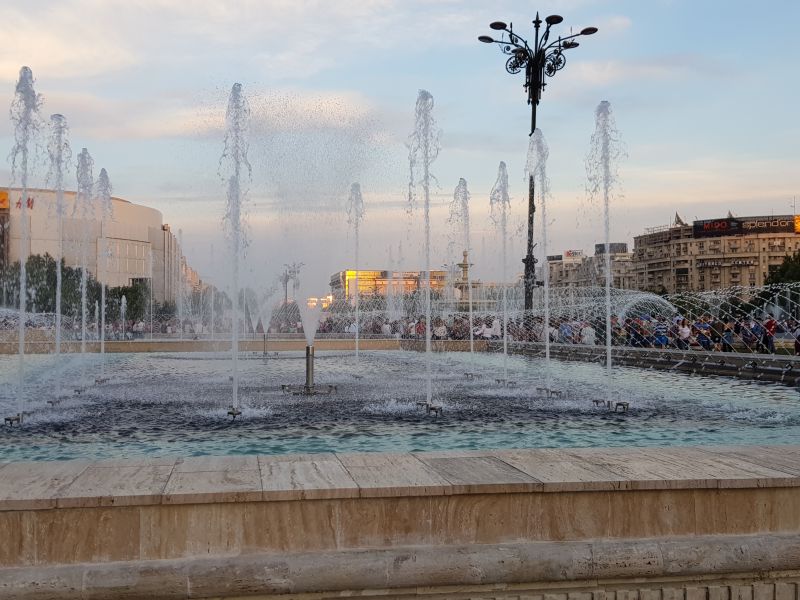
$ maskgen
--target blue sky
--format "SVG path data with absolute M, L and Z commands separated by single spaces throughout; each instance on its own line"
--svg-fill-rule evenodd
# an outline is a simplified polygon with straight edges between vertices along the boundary
M 787 213 L 800 189 L 797 61 L 800 55 L 796 24 L 800 19 L 800 2 L 770 1 L 767 14 L 754 3 L 723 0 L 692 2 L 677 0 L 621 1 L 566 0 L 536 3 L 524 1 L 388 0 L 195 2 L 74 0 L 16 3 L 5 0 L 0 8 L 6 34 L 0 64 L 0 103 L 9 106 L 19 66 L 30 65 L 45 100 L 44 113 L 62 112 L 70 123 L 73 149 L 88 147 L 98 165 L 108 168 L 117 195 L 158 208 L 175 229 L 182 227 L 189 261 L 214 277 L 225 271 L 209 249 L 224 247 L 220 228 L 224 189 L 216 173 L 226 95 L 233 82 L 242 82 L 254 108 L 249 216 L 252 271 L 266 279 L 290 258 L 306 261 L 309 285 L 324 288 L 328 274 L 353 262 L 343 207 L 350 181 L 361 180 L 367 212 L 363 228 L 366 267 L 386 267 L 389 249 L 402 242 L 408 268 L 419 264 L 419 218 L 409 225 L 402 209 L 407 171 L 405 141 L 411 129 L 416 91 L 422 87 L 434 94 L 443 147 L 434 169 L 439 181 L 433 215 L 434 249 L 440 257 L 446 233 L 446 205 L 460 176 L 467 178 L 472 194 L 473 245 L 479 274 L 491 280 L 496 272 L 496 233 L 488 222 L 488 196 L 500 159 L 508 162 L 513 206 L 519 223 L 525 202 L 523 176 L 529 116 L 520 76 L 507 75 L 498 49 L 476 42 L 493 19 L 511 20 L 523 36 L 536 12 L 565 16 L 556 32 L 595 24 L 601 30 L 569 53 L 567 67 L 548 83 L 539 111 L 539 123 L 549 143 L 551 254 L 567 248 L 590 248 L 599 238 L 600 212 L 584 198 L 585 158 L 593 128 L 593 108 L 602 100 L 610 100 L 628 153 L 620 167 L 621 189 L 612 209 L 612 237 L 628 242 L 645 227 L 668 223 L 676 209 L 687 219 L 717 216 L 730 209 L 739 214 Z M 10 125 L 0 122 L 0 143 L 11 149 Z M 521 238 L 514 238 L 511 251 L 521 255 Z M 0 177 L 9 178 L 7 162 Z

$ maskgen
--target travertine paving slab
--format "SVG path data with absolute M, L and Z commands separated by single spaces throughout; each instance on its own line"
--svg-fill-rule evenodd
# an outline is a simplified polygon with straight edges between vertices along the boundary
M 237 502 L 258 501 L 262 499 L 262 491 L 260 470 L 229 470 L 185 472 L 173 471 L 164 490 L 163 504 L 178 504 L 220 502 Z
M 710 480 L 716 480 L 720 488 L 752 487 L 754 483 L 760 487 L 765 485 L 782 486 L 791 486 L 800 484 L 793 474 L 775 466 L 768 467 L 751 461 L 746 455 L 738 456 L 728 456 L 708 452 L 702 448 L 685 448 L 675 447 L 671 448 L 648 449 L 645 453 L 656 458 L 661 461 L 669 463 L 692 473 L 696 476 L 704 476 Z
M 167 466 L 172 467 L 182 458 L 174 457 L 148 457 L 126 458 L 110 459 L 93 462 L 91 466 L 97 468 L 135 467 L 156 466 Z
M 628 479 L 599 465 L 590 463 L 575 455 L 571 455 L 562 450 L 554 449 L 522 450 L 495 451 L 494 456 L 536 479 L 542 482 L 542 491 L 578 491 L 583 490 L 602 491 L 628 488 Z
M 58 507 L 65 508 L 69 507 L 74 508 L 84 507 L 146 505 L 161 503 L 163 493 L 173 468 L 170 464 L 165 466 L 129 466 L 112 468 L 91 466 L 85 470 L 68 486 L 60 492 L 57 502 Z
M 403 495 L 451 494 L 451 484 L 413 455 L 405 454 L 363 453 L 365 454 L 347 454 L 339 455 L 339 459 L 360 489 L 360 497 L 371 497 Z
M 333 453 L 323 454 L 258 456 L 263 491 L 265 500 L 318 499 L 359 497 L 359 487 L 337 457 Z
M 235 456 L 209 456 L 189 457 L 180 459 L 175 463 L 174 472 L 179 473 L 206 471 L 229 471 L 252 470 L 259 470 L 257 456 L 253 455 L 237 455 Z
M 452 486 L 452 494 L 464 494 L 480 492 L 505 493 L 536 491 L 541 489 L 541 482 L 497 458 L 489 456 L 472 456 L 428 457 L 423 453 L 416 456 L 440 476 L 447 480 Z
M 751 463 L 780 470 L 800 477 L 800 447 L 794 446 L 714 446 L 703 448 L 703 451 L 728 458 L 737 457 Z
M 568 454 L 581 458 L 587 462 L 612 472 L 629 481 L 628 489 L 687 489 L 717 487 L 717 480 L 704 469 L 693 469 L 685 464 L 678 464 L 649 453 L 644 449 L 604 448 L 602 449 L 570 449 Z
M 109 461 L 32 462 L 0 464 L 0 510 L 15 510 L 105 506 L 278 500 L 454 495 L 523 492 L 601 492 L 619 490 L 688 490 L 706 488 L 788 488 L 800 486 L 800 446 L 623 448 L 500 450 L 391 454 L 382 453 L 170 458 L 117 459 Z
M 82 461 L 57 461 L 55 462 L 30 462 L 10 463 L 3 468 L 3 475 L 0 479 L 0 510 L 13 510 L 55 508 L 56 500 L 64 488 L 71 484 L 91 463 Z

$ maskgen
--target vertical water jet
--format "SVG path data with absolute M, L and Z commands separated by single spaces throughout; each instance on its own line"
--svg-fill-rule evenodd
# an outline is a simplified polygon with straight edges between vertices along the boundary
M 460 178 L 459 182 L 454 191 L 453 199 L 450 210 L 450 222 L 461 225 L 462 240 L 465 254 L 464 259 L 466 263 L 471 255 L 469 206 L 470 198 L 470 194 L 468 190 L 467 183 L 464 178 Z M 470 358 L 474 360 L 474 335 L 473 294 L 470 265 L 466 264 L 466 271 L 467 275 L 466 280 L 468 299 L 468 314 Z
M 64 115 L 54 113 L 51 117 L 51 129 L 48 150 L 50 165 L 48 180 L 52 185 L 56 196 L 55 210 L 57 235 L 56 251 L 55 328 L 55 349 L 56 359 L 58 362 L 61 352 L 62 330 L 62 282 L 64 202 L 64 175 L 71 159 L 71 150 L 68 140 L 68 127 Z M 55 378 L 58 383 L 60 378 Z
M 434 98 L 427 90 L 419 90 L 415 111 L 415 126 L 409 141 L 409 189 L 408 202 L 409 210 L 413 210 L 416 203 L 416 186 L 422 186 L 424 209 L 424 240 L 426 284 L 424 288 L 425 296 L 425 338 L 426 360 L 426 401 L 431 404 L 432 396 L 431 350 L 431 284 L 430 261 L 430 187 L 432 176 L 430 168 L 438 155 L 440 134 L 433 116 Z
M 355 348 L 356 362 L 358 362 L 359 356 L 360 316 L 359 259 L 359 232 L 360 224 L 364 216 L 364 205 L 359 182 L 352 184 L 347 206 L 348 224 L 353 227 L 354 235 L 355 269 L 356 273 L 355 282 L 355 320 L 356 324 L 355 339 Z
M 545 346 L 545 367 L 547 384 L 549 388 L 550 368 L 550 296 L 549 265 L 547 261 L 548 243 L 547 201 L 550 183 L 546 170 L 546 165 L 549 154 L 549 149 L 543 134 L 540 129 L 536 129 L 530 138 L 526 166 L 526 171 L 530 184 L 535 186 L 542 212 L 541 225 L 543 265 L 542 269 L 543 285 L 543 313 L 542 336 Z
M 241 255 L 246 244 L 243 228 L 242 206 L 246 199 L 246 189 L 243 185 L 244 181 L 250 177 L 251 167 L 247 156 L 250 109 L 241 84 L 235 83 L 231 90 L 226 112 L 226 130 L 223 153 L 220 159 L 219 173 L 227 183 L 227 195 L 224 221 L 231 252 L 232 327 L 231 340 L 232 375 L 233 379 L 231 413 L 239 414 L 239 393 L 238 352 L 240 331 L 239 322 L 239 313 L 240 289 L 239 274 Z
M 103 278 L 101 282 L 100 316 L 101 326 L 100 336 L 101 380 L 105 375 L 105 334 L 106 312 L 106 294 L 108 274 L 107 266 L 111 255 L 106 234 L 108 220 L 113 219 L 113 204 L 112 197 L 113 189 L 106 169 L 102 168 L 100 172 L 96 186 L 96 196 L 101 214 L 101 240 L 102 256 L 98 256 L 98 263 L 102 257 L 103 267 Z
M 42 102 L 41 96 L 35 92 L 32 70 L 24 65 L 20 70 L 10 111 L 10 115 L 14 130 L 14 144 L 10 153 L 11 163 L 11 179 L 14 183 L 18 174 L 21 188 L 19 200 L 20 238 L 19 254 L 20 268 L 19 273 L 18 360 L 17 419 L 21 423 L 23 419 L 25 397 L 24 387 L 25 325 L 27 318 L 27 281 L 26 264 L 29 251 L 28 193 L 31 165 L 31 154 L 40 125 L 41 119 L 39 113 Z
M 625 153 L 611 108 L 610 102 L 602 100 L 595 110 L 595 131 L 591 136 L 590 149 L 586 159 L 587 184 L 586 190 L 590 200 L 602 200 L 604 228 L 605 309 L 606 380 L 606 399 L 610 402 L 612 391 L 612 325 L 611 302 L 612 275 L 610 249 L 610 203 L 614 194 L 614 187 L 618 178 L 618 161 Z
M 507 273 L 507 228 L 508 210 L 510 206 L 510 198 L 508 192 L 508 175 L 505 162 L 501 161 L 499 165 L 497 178 L 490 194 L 490 213 L 493 223 L 500 229 L 501 241 L 501 252 L 502 308 L 503 319 L 502 323 L 503 331 L 503 375 L 504 383 L 507 382 L 508 376 L 507 372 L 508 340 L 507 334 L 508 324 Z

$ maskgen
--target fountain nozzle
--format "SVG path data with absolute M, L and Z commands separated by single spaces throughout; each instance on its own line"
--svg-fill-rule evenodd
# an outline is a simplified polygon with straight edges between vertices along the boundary
M 284 393 L 295 395 L 311 396 L 332 394 L 337 391 L 337 385 L 325 385 L 317 386 L 314 382 L 314 346 L 310 344 L 306 346 L 306 354 L 305 358 L 306 366 L 306 377 L 304 385 L 283 384 L 281 388 Z
M 306 392 L 311 392 L 314 388 L 314 345 L 307 345 L 305 350 L 306 358 L 306 380 L 305 384 Z

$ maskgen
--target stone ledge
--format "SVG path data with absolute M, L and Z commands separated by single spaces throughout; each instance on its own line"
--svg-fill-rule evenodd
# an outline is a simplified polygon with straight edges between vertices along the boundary
M 0 596 L 6 600 L 144 598 L 268 597 L 291 594 L 321 594 L 325 596 L 366 596 L 409 595 L 451 597 L 449 592 L 469 593 L 470 589 L 512 591 L 525 589 L 542 592 L 553 584 L 562 584 L 559 591 L 594 589 L 635 584 L 641 587 L 659 588 L 664 582 L 701 586 L 704 580 L 711 583 L 738 578 L 775 584 L 783 579 L 800 582 L 800 538 L 796 535 L 748 535 L 656 539 L 598 540 L 585 542 L 533 543 L 492 545 L 428 546 L 286 554 L 264 554 L 188 559 L 0 569 Z
M 788 488 L 800 486 L 800 446 L 777 446 L 569 449 L 458 451 L 394 454 L 379 453 L 175 458 L 153 458 L 102 461 L 22 462 L 0 464 L 0 511 L 215 503 L 362 498 L 439 496 L 481 494 L 717 489 Z

